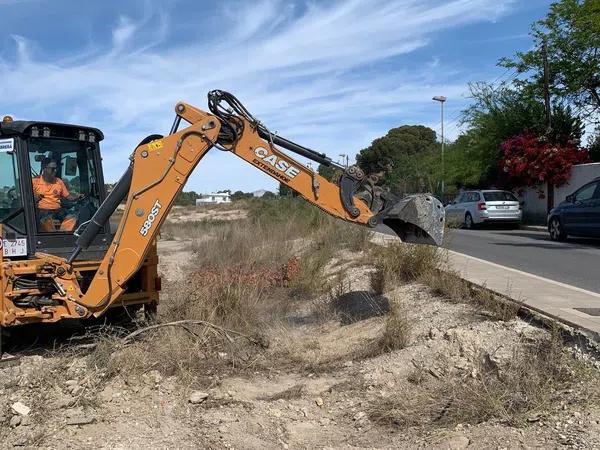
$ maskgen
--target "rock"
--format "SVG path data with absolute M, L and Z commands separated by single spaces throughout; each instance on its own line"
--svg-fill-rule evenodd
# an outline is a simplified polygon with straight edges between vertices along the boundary
M 75 401 L 75 399 L 70 395 L 64 395 L 55 402 L 55 404 L 56 408 L 61 409 L 67 408 L 71 406 Z
M 470 445 L 470 440 L 466 436 L 462 435 L 455 435 L 451 437 L 440 443 L 440 445 L 435 447 L 441 450 L 461 450 L 466 448 Z
M 69 391 L 72 396 L 77 396 L 81 393 L 82 393 L 84 389 L 82 386 L 78 385 L 73 385 L 68 388 Z
M 81 416 L 85 415 L 84 414 L 84 410 L 82 406 L 78 406 L 80 407 L 72 408 L 68 409 L 65 413 L 65 414 L 67 418 L 71 418 Z
M 80 415 L 82 416 L 78 416 L 72 417 L 67 419 L 67 425 L 83 425 L 90 424 L 94 422 L 94 418 L 90 416 Z
M 440 338 L 442 335 L 441 331 L 437 328 L 434 327 L 430 329 L 428 333 L 428 338 L 432 340 Z
M 362 411 L 360 411 L 353 416 L 353 420 L 357 421 L 361 421 L 362 420 L 366 417 L 366 413 Z
M 324 404 L 323 398 L 319 397 L 315 399 L 315 402 L 317 406 L 322 407 Z
M 22 416 L 26 416 L 30 413 L 31 409 L 20 401 L 16 401 L 11 407 L 12 410 L 18 414 Z
M 23 447 L 27 445 L 28 444 L 28 440 L 25 436 L 21 436 L 14 441 L 13 444 L 14 447 Z
M 188 401 L 193 404 L 199 404 L 204 402 L 209 396 L 209 394 L 204 392 L 198 391 L 193 391 L 190 395 Z
M 21 420 L 22 420 L 21 416 L 17 415 L 15 415 L 11 417 L 9 424 L 11 428 L 15 428 L 21 424 Z
M 163 378 L 161 374 L 156 370 L 152 370 L 145 374 L 144 373 L 144 378 L 147 384 L 152 385 L 152 384 L 157 385 L 161 382 Z
M 21 426 L 30 426 L 32 422 L 30 416 L 23 416 L 25 417 L 21 417 Z

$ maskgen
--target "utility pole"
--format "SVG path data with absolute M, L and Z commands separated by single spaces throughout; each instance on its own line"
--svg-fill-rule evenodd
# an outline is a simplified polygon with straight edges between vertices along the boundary
M 542 51 L 544 78 L 544 101 L 546 117 L 546 138 L 549 139 L 551 131 L 551 105 L 550 101 L 549 78 L 550 78 L 549 71 L 547 45 L 546 39 L 544 38 L 542 46 Z M 547 214 L 554 206 L 554 185 L 547 182 Z
M 547 49 L 547 44 L 544 38 L 542 49 L 543 62 L 544 78 L 544 98 L 546 118 L 547 128 L 547 133 L 551 132 L 551 107 L 550 103 L 549 80 L 549 71 Z
M 442 169 L 441 192 L 441 198 L 442 202 L 444 201 L 445 187 L 445 163 L 444 144 L 445 146 L 444 139 L 444 104 L 447 99 L 445 96 L 436 96 L 432 98 L 435 102 L 436 101 L 440 102 L 441 106 L 441 155 Z
M 343 163 L 345 158 L 345 167 L 348 168 L 349 160 L 349 158 L 347 154 L 340 154 L 339 155 L 342 159 L 342 161 Z

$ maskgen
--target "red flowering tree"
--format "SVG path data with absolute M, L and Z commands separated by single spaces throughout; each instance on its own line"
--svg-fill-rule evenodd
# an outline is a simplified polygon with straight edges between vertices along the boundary
M 518 135 L 510 138 L 501 144 L 502 154 L 500 166 L 507 176 L 509 183 L 515 186 L 522 186 L 535 187 L 546 182 L 558 187 L 566 182 L 570 177 L 572 165 L 589 162 L 588 150 L 569 144 L 565 145 L 553 144 L 539 138 L 530 131 L 526 131 Z M 543 191 L 537 190 L 542 198 Z

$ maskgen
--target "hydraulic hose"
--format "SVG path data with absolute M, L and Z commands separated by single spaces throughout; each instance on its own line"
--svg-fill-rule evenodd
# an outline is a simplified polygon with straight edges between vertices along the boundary
M 127 195 L 130 189 L 133 173 L 133 165 L 130 165 L 124 174 L 114 188 L 95 213 L 83 232 L 77 239 L 75 248 L 67 261 L 68 264 L 72 264 L 82 250 L 88 248 L 91 243 L 102 229 L 118 206 Z

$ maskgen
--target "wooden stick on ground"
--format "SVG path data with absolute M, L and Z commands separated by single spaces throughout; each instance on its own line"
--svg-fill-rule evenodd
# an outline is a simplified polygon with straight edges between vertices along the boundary
M 157 324 L 139 329 L 125 336 L 122 341 L 125 344 L 129 343 L 140 335 L 148 331 L 165 327 L 180 326 L 187 330 L 185 325 L 202 325 L 211 328 L 224 334 L 228 340 L 232 340 L 229 334 L 237 335 L 246 339 L 254 344 L 259 345 L 264 348 L 268 347 L 264 342 L 236 331 L 224 328 L 203 320 L 181 320 L 177 321 Z

